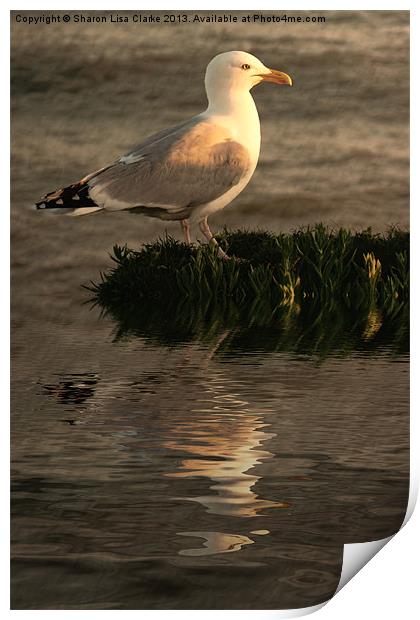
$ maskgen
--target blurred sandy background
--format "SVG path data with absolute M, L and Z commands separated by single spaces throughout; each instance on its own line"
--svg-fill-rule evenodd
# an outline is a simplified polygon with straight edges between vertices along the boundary
M 267 65 L 290 72 L 296 85 L 292 90 L 263 84 L 253 90 L 261 118 L 263 140 L 260 163 L 250 187 L 218 220 L 238 225 L 244 212 L 251 222 L 283 229 L 323 219 L 345 225 L 386 227 L 391 222 L 407 223 L 408 89 L 409 67 L 408 12 L 321 12 L 328 19 L 325 24 L 164 24 L 75 24 L 25 25 L 12 22 L 13 127 L 13 198 L 17 210 L 43 193 L 104 165 L 151 133 L 197 113 L 207 105 L 202 81 L 207 62 L 218 52 L 241 48 L 260 57 Z

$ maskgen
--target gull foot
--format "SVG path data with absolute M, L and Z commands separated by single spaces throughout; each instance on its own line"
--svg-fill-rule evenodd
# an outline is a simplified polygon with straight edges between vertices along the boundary
M 232 257 L 231 257 L 224 252 L 219 246 L 218 249 L 218 257 L 221 259 L 226 261 L 231 260 Z

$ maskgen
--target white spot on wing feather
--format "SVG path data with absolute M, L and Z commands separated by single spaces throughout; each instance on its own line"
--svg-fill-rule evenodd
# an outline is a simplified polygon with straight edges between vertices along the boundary
M 135 163 L 141 160 L 146 156 L 142 155 L 128 154 L 130 155 L 126 155 L 119 158 L 118 162 L 124 164 L 130 164 Z

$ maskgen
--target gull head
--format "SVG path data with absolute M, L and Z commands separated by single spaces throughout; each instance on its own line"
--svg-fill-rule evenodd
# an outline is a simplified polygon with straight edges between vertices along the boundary
M 263 81 L 272 82 L 278 84 L 292 85 L 292 80 L 290 76 L 284 72 L 268 68 L 257 58 L 251 54 L 241 51 L 232 51 L 219 54 L 212 59 L 207 67 L 205 78 L 206 89 L 208 93 L 214 89 L 223 90 L 249 90 Z

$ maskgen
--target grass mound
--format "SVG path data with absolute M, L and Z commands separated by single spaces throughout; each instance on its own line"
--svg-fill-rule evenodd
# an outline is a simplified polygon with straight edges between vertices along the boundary
M 190 246 L 168 237 L 143 246 L 139 251 L 115 245 L 111 258 L 116 264 L 114 268 L 101 276 L 101 281 L 90 286 L 97 302 L 106 308 L 135 309 L 145 303 L 164 304 L 188 301 L 201 305 L 233 303 L 238 306 L 249 305 L 262 300 L 271 308 L 309 302 L 328 303 L 332 300 L 356 309 L 362 305 L 375 303 L 379 307 L 389 310 L 408 301 L 409 289 L 408 259 L 409 233 L 393 229 L 385 235 L 374 235 L 368 230 L 357 234 L 343 229 L 335 231 L 320 224 L 312 228 L 299 230 L 290 234 L 275 234 L 264 231 L 225 231 L 216 237 L 220 245 L 232 258 L 228 261 L 220 260 L 214 247 L 206 245 Z
M 250 350 L 254 347 L 268 351 L 287 351 L 324 356 L 333 351 L 344 353 L 356 350 L 374 351 L 379 347 L 390 347 L 394 351 L 407 351 L 409 328 L 409 283 L 408 264 L 409 234 L 395 229 L 384 235 L 374 235 L 369 231 L 354 233 L 341 229 L 337 231 L 319 225 L 313 228 L 277 235 L 262 231 L 225 231 L 218 236 L 219 245 L 233 258 L 227 262 L 218 258 L 216 250 L 208 245 L 188 246 L 169 237 L 144 246 L 138 251 L 115 245 L 112 258 L 116 265 L 88 288 L 93 294 L 93 302 L 117 323 L 116 338 L 135 335 L 170 346 L 182 342 L 198 340 L 211 343 L 227 352 Z

